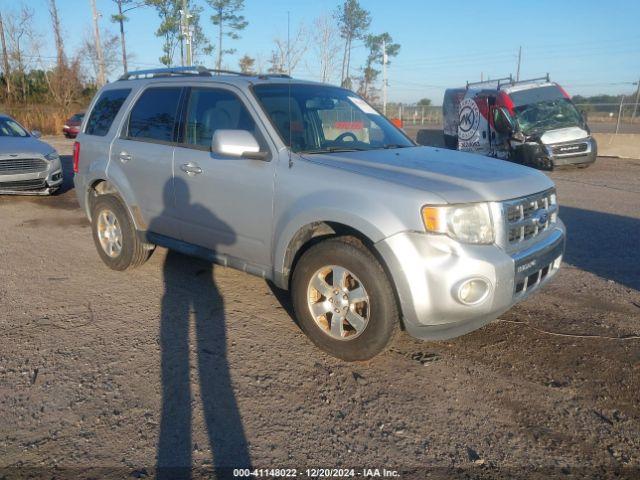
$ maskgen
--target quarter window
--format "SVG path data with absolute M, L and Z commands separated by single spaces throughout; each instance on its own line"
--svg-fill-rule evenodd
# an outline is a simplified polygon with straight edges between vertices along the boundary
M 131 89 L 115 89 L 104 91 L 100 96 L 90 114 L 84 133 L 88 135 L 105 136 L 108 132 L 112 123 L 119 111 L 122 105 L 131 91 Z
M 215 131 L 221 129 L 236 129 L 249 131 L 261 142 L 261 136 L 257 130 L 255 122 L 241 100 L 234 94 L 226 90 L 202 88 L 193 88 L 189 100 L 185 127 L 184 144 L 205 147 L 209 148 Z
M 174 130 L 180 98 L 181 88 L 168 87 L 148 88 L 140 97 L 131 111 L 129 118 L 127 138 L 133 139 L 148 140 L 166 142 L 172 142 L 174 138 Z

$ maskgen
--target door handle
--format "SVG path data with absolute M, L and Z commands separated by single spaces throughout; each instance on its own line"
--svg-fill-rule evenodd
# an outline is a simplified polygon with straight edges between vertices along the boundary
M 122 163 L 125 163 L 129 162 L 132 158 L 132 156 L 128 153 L 125 151 L 121 151 L 118 157 Z
M 190 162 L 188 163 L 180 165 L 180 169 L 186 173 L 191 176 L 198 174 L 201 174 L 203 170 L 197 164 Z

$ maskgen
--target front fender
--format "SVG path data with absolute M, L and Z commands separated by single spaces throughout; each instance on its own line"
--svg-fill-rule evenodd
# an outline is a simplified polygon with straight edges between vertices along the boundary
M 279 215 L 274 228 L 274 280 L 280 287 L 286 287 L 287 280 L 290 272 L 286 260 L 288 251 L 298 233 L 310 225 L 322 222 L 327 222 L 343 224 L 359 232 L 373 243 L 378 242 L 393 233 L 407 229 L 392 209 L 380 202 L 342 190 L 333 190 L 319 191 L 299 199 Z

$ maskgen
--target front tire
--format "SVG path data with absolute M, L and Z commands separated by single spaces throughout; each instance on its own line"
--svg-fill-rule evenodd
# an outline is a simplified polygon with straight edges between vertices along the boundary
M 153 251 L 153 247 L 143 242 L 139 239 L 133 223 L 126 208 L 120 199 L 113 195 L 100 195 L 94 200 L 92 208 L 92 232 L 95 245 L 102 260 L 111 269 L 120 271 L 140 266 L 147 261 Z
M 396 299 L 386 272 L 371 252 L 354 237 L 339 237 L 323 241 L 309 248 L 299 260 L 293 273 L 291 287 L 294 310 L 300 326 L 314 344 L 331 355 L 347 361 L 355 361 L 371 359 L 386 348 L 398 329 L 399 317 Z

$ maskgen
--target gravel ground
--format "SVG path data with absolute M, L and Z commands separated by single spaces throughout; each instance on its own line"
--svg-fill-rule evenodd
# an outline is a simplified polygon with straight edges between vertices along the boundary
M 193 477 L 205 477 L 215 468 L 239 466 L 244 459 L 259 468 L 296 468 L 304 478 L 307 468 L 356 467 L 355 476 L 367 474 L 362 468 L 396 469 L 403 478 L 496 478 L 530 477 L 631 478 L 640 474 L 640 340 L 629 337 L 640 334 L 640 162 L 602 158 L 588 170 L 560 170 L 550 175 L 557 182 L 562 216 L 570 230 L 564 267 L 550 285 L 488 326 L 460 338 L 444 342 L 418 342 L 401 333 L 390 350 L 369 362 L 350 364 L 333 359 L 313 347 L 291 319 L 287 296 L 258 278 L 159 249 L 144 267 L 124 274 L 106 269 L 95 252 L 88 223 L 78 208 L 67 171 L 66 191 L 53 197 L 0 197 L 0 478 L 140 478 L 155 475 L 155 466 L 193 465 Z M 71 142 L 58 138 L 48 139 L 68 155 Z M 158 478 L 179 478 L 185 471 L 165 469 Z

